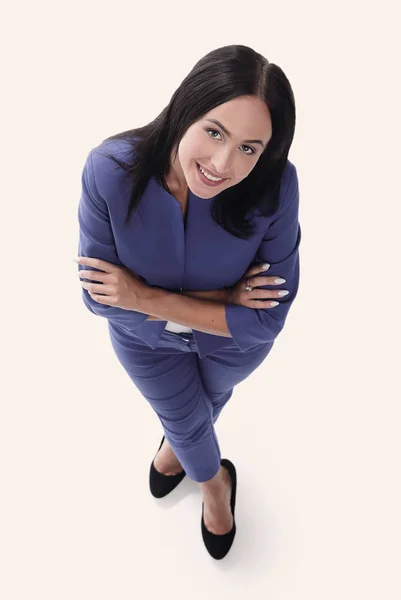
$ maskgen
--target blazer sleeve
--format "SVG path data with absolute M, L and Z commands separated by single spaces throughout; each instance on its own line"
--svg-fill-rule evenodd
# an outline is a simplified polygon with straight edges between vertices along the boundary
M 261 286 L 257 286 L 261 289 L 289 290 L 287 296 L 271 299 L 278 301 L 280 305 L 264 309 L 255 309 L 227 303 L 225 311 L 228 328 L 236 345 L 243 352 L 258 344 L 273 342 L 283 328 L 291 306 L 297 294 L 299 286 L 300 268 L 299 247 L 301 239 L 301 229 L 298 216 L 299 210 L 299 192 L 296 168 L 292 164 L 292 170 L 282 206 L 278 211 L 275 218 L 268 228 L 259 247 L 252 265 L 266 262 L 271 265 L 265 275 L 285 278 L 286 283 Z
M 82 190 L 78 208 L 79 233 L 78 256 L 98 258 L 119 266 L 123 266 L 118 257 L 111 225 L 108 207 L 105 200 L 99 195 L 96 185 L 94 167 L 94 158 L 95 150 L 91 150 L 84 165 L 81 178 Z M 124 309 L 99 303 L 91 297 L 86 289 L 81 288 L 83 301 L 88 310 L 97 315 L 109 319 L 127 330 L 133 330 L 147 319 L 148 315 L 137 311 Z M 78 271 L 90 268 L 85 265 L 78 264 Z M 100 271 L 102 270 L 90 266 L 91 270 Z M 91 280 L 82 277 L 82 282 Z

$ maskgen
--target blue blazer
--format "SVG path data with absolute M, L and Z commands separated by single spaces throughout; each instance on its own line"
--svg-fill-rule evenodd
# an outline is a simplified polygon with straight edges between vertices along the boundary
M 127 268 L 143 278 L 147 284 L 175 292 L 182 290 L 214 290 L 235 284 L 252 265 L 267 262 L 272 266 L 265 274 L 286 278 L 284 285 L 262 286 L 266 289 L 287 289 L 291 293 L 278 299 L 279 305 L 268 309 L 254 309 L 232 304 L 225 305 L 227 324 L 232 337 L 218 336 L 193 329 L 194 338 L 201 358 L 223 347 L 234 347 L 243 352 L 256 345 L 274 341 L 282 329 L 299 287 L 299 249 L 301 230 L 298 218 L 299 194 L 296 167 L 288 160 L 282 176 L 279 211 L 272 217 L 263 217 L 256 208 L 251 221 L 257 225 L 249 240 L 240 239 L 229 233 L 215 222 L 211 214 L 212 198 L 203 199 L 190 192 L 185 227 L 180 203 L 152 177 L 129 225 L 124 226 L 131 186 L 122 169 L 103 154 L 102 150 L 125 160 L 130 146 L 125 140 L 108 140 L 89 151 L 82 173 L 82 192 L 78 207 L 79 237 L 78 255 L 98 258 Z M 116 326 L 133 333 L 154 350 L 168 321 L 146 321 L 148 314 L 100 304 L 91 298 L 87 290 L 81 288 L 84 303 L 91 312 L 107 319 Z M 79 269 L 88 267 L 78 265 Z

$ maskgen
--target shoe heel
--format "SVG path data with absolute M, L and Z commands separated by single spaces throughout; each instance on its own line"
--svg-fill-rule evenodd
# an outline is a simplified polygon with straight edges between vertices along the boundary
M 186 475 L 185 470 L 175 475 L 165 475 L 157 471 L 154 465 L 154 458 L 150 466 L 149 479 L 149 486 L 151 494 L 156 498 L 163 498 L 176 488 Z M 164 435 L 158 449 L 158 453 L 164 442 L 165 437 Z
M 206 548 L 209 553 L 214 559 L 219 560 L 225 557 L 231 548 L 236 534 L 235 509 L 237 485 L 237 475 L 235 465 L 228 459 L 222 459 L 220 464 L 227 469 L 230 475 L 232 484 L 230 504 L 233 517 L 233 526 L 231 530 L 225 534 L 220 535 L 211 533 L 205 526 L 204 517 L 204 503 L 202 503 L 202 508 L 201 529 L 203 541 Z

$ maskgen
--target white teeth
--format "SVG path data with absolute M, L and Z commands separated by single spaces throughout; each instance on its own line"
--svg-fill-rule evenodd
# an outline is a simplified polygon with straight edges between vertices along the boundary
M 223 179 L 221 178 L 217 178 L 213 176 L 208 173 L 199 165 L 198 166 L 202 173 L 209 179 L 213 181 L 220 181 Z

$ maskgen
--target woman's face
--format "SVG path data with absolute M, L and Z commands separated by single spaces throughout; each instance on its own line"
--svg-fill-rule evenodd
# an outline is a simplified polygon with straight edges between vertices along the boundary
M 189 128 L 179 144 L 177 157 L 168 176 L 174 188 L 183 190 L 188 186 L 195 195 L 205 198 L 212 197 L 224 190 L 239 183 L 251 172 L 272 136 L 272 127 L 269 110 L 264 102 L 255 96 L 242 96 L 215 107 Z M 202 167 L 210 174 L 219 177 L 221 181 L 208 186 L 208 181 L 200 171 L 198 165 Z M 210 121 L 217 120 L 219 124 Z

